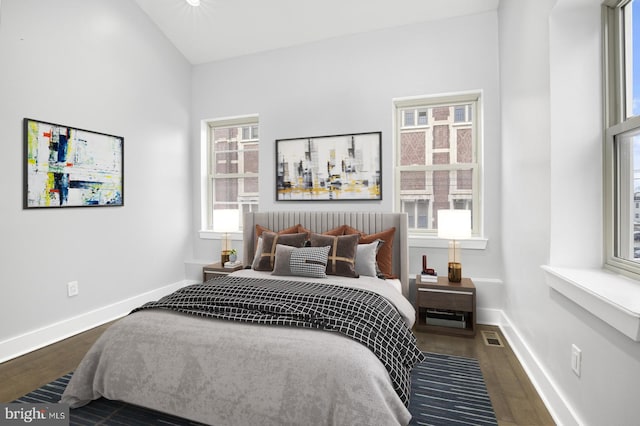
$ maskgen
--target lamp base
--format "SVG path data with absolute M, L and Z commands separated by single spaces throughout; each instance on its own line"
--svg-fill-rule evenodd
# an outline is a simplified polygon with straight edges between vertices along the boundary
M 221 265 L 224 266 L 224 264 L 230 260 L 229 258 L 230 258 L 231 251 L 229 250 L 223 250 L 221 253 Z
M 461 282 L 462 276 L 462 272 L 461 263 L 457 262 L 449 262 L 448 265 L 448 281 L 457 283 Z

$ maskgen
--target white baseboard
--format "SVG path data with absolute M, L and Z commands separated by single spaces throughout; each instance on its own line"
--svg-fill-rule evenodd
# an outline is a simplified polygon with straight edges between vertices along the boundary
M 529 346 L 505 313 L 500 310 L 500 318 L 498 323 L 493 323 L 493 325 L 498 325 L 525 371 L 557 425 L 580 425 L 585 424 L 579 418 L 548 373 L 542 364 L 531 350 Z
M 0 363 L 4 362 L 80 333 L 127 315 L 133 309 L 151 300 L 156 300 L 180 288 L 198 282 L 191 280 L 183 280 L 106 306 L 101 308 L 66 319 L 0 342 Z
M 496 309 L 476 307 L 476 312 L 477 316 L 476 321 L 479 325 L 480 324 L 499 326 L 501 325 L 502 317 L 503 315 L 502 310 Z

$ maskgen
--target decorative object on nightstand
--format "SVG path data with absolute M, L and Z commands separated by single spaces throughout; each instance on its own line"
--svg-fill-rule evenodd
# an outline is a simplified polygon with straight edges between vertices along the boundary
M 229 237 L 229 232 L 234 232 L 239 230 L 239 219 L 240 217 L 239 210 L 235 209 L 218 209 L 213 211 L 213 231 L 216 232 L 223 233 L 223 238 L 221 241 L 222 250 L 221 251 L 221 259 L 220 263 L 223 265 L 230 260 L 229 257 L 232 251 L 230 246 Z
M 432 268 L 428 268 L 427 260 L 427 256 L 423 254 L 422 259 L 422 264 L 421 281 L 424 282 L 437 282 L 437 275 L 436 271 Z
M 462 276 L 460 258 L 460 249 L 458 240 L 469 238 L 471 237 L 471 212 L 468 210 L 438 210 L 438 237 L 451 240 L 449 244 L 448 278 L 450 282 L 461 282 Z
M 243 269 L 243 266 L 241 262 L 238 262 L 238 264 L 234 266 L 230 267 L 226 267 L 220 263 L 216 263 L 204 266 L 203 269 L 203 283 L 211 279 L 216 277 L 225 276 L 233 272 Z
M 425 282 L 422 278 L 422 274 L 418 274 L 416 278 L 416 321 L 415 326 L 418 331 L 423 331 L 466 336 L 475 336 L 476 330 L 476 289 L 471 279 L 463 278 L 459 283 L 451 282 L 444 276 L 437 277 L 437 282 Z
M 242 261 L 238 260 L 237 257 L 237 252 L 234 248 L 229 251 L 230 252 L 229 256 L 229 260 L 223 264 L 224 268 L 235 268 L 239 266 L 242 266 Z

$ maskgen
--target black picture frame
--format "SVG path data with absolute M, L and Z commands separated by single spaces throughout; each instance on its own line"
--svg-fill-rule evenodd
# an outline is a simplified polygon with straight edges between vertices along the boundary
M 124 137 L 28 118 L 23 119 L 24 172 L 23 209 L 31 209 L 81 207 L 111 207 L 124 205 Z
M 276 139 L 276 201 L 382 201 L 382 162 L 381 158 L 382 132 L 373 132 L 281 139 Z

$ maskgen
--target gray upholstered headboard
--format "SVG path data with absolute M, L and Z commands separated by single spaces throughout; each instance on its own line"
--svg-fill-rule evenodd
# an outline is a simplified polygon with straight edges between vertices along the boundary
M 250 265 L 254 255 L 255 227 L 256 223 L 271 230 L 278 231 L 299 224 L 315 232 L 321 233 L 345 224 L 369 234 L 380 232 L 392 227 L 396 228 L 393 246 L 393 273 L 400 277 L 403 293 L 408 299 L 409 295 L 409 268 L 407 232 L 407 213 L 342 212 L 320 212 L 288 211 L 286 212 L 257 212 L 245 214 L 243 226 L 243 252 L 245 265 Z

